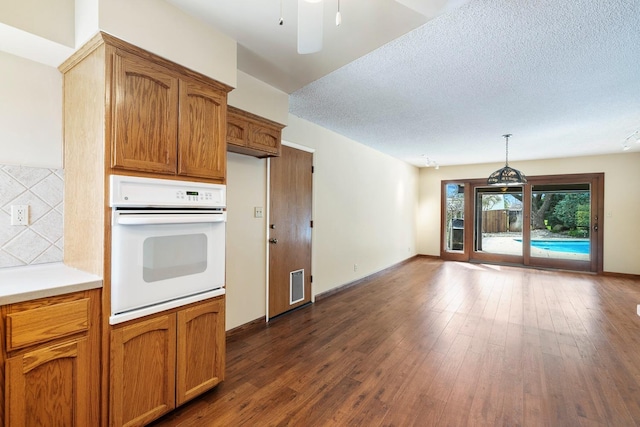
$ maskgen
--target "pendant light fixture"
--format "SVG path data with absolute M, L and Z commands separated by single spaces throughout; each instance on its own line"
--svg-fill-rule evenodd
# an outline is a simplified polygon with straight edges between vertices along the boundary
M 508 148 L 509 138 L 513 135 L 509 134 L 502 135 L 505 139 L 506 153 L 505 167 L 502 168 L 492 173 L 487 180 L 488 185 L 501 187 L 508 186 L 519 186 L 527 183 L 527 179 L 523 173 L 510 167 L 508 163 Z

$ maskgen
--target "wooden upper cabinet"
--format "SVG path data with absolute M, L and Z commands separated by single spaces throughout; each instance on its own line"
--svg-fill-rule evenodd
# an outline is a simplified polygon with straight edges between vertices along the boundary
M 226 181 L 226 115 L 228 86 L 110 36 L 101 34 L 106 44 L 107 90 L 107 143 L 111 146 L 110 168 L 151 175 L 172 175 L 178 179 L 192 177 L 222 183 Z
M 113 167 L 151 172 L 175 174 L 177 161 L 178 111 L 179 79 L 168 70 L 143 59 L 118 51 L 114 56 L 114 94 L 113 141 Z
M 280 155 L 281 136 L 281 130 L 250 121 L 249 123 L 248 142 L 248 146 L 253 149 L 258 150 L 271 155 L 278 156 Z
M 224 179 L 226 174 L 226 146 L 225 142 L 226 102 L 226 94 L 222 94 L 218 91 L 206 86 L 193 82 L 181 80 L 180 84 L 178 158 L 178 174 L 199 177 Z
M 228 151 L 254 156 L 259 158 L 279 156 L 281 144 L 281 131 L 284 126 L 280 124 L 231 106 L 229 106 L 227 116 L 227 125 L 226 138 Z
M 248 124 L 246 120 L 231 111 L 231 107 L 229 106 L 227 118 L 227 133 L 226 137 L 229 151 L 232 151 L 233 146 L 246 147 L 248 143 Z

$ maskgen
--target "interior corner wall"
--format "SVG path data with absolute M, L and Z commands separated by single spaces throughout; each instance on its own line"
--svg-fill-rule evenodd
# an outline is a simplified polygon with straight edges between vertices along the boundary
M 74 24 L 75 32 L 75 47 L 79 48 L 94 36 L 99 28 L 99 0 L 75 0 L 75 20 Z
M 416 228 L 419 172 L 418 168 L 290 114 L 288 127 L 283 130 L 283 140 L 314 149 L 313 214 L 312 256 L 313 294 L 317 295 L 367 276 L 416 255 Z
M 263 207 L 266 213 L 266 160 L 228 152 L 227 159 L 227 226 L 226 267 L 226 330 L 231 329 L 254 320 L 266 316 L 266 216 L 262 218 L 254 218 L 254 207 Z
M 602 220 L 601 229 L 604 233 L 603 268 L 605 272 L 640 275 L 640 267 L 637 256 L 640 252 L 640 222 L 635 220 L 636 213 L 640 211 L 640 152 L 628 152 L 619 154 L 519 162 L 511 162 L 510 165 L 522 171 L 528 176 L 589 173 L 604 173 L 604 202 L 605 216 Z M 437 170 L 430 168 L 422 168 L 420 172 L 420 186 L 418 224 L 418 250 L 420 254 L 439 256 L 440 246 L 441 198 L 441 180 L 485 178 L 492 172 L 504 165 L 496 163 L 476 165 L 441 167 Z
M 56 68 L 45 65 L 0 51 L 0 67 L 3 77 L 0 81 L 0 164 L 8 164 L 59 169 L 62 167 L 62 76 Z
M 74 0 L 0 0 L 0 23 L 13 27 L 65 46 L 74 47 L 75 42 L 74 31 Z
M 289 95 L 243 72 L 238 70 L 237 77 L 237 87 L 228 94 L 228 104 L 233 106 L 281 124 L 286 125 L 288 120 L 289 102 Z
M 235 87 L 237 80 L 237 45 L 236 41 L 207 25 L 202 21 L 185 13 L 176 7 L 162 0 L 99 0 L 99 29 L 118 37 L 132 44 L 226 84 Z

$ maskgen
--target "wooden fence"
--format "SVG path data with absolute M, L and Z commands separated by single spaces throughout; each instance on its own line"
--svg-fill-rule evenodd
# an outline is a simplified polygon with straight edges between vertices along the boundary
M 496 210 L 482 211 L 482 233 L 522 232 L 522 211 Z
M 509 223 L 509 216 L 507 210 L 491 210 L 487 211 L 482 211 L 482 233 L 496 233 L 505 232 L 509 231 L 508 227 Z

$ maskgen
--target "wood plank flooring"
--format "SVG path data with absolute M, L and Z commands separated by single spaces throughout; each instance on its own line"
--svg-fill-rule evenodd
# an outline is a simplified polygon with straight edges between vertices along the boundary
M 228 340 L 226 380 L 215 389 L 159 420 L 154 426 L 519 426 L 640 426 L 640 320 L 635 311 L 640 299 L 640 280 L 444 261 L 419 257 L 361 284 L 276 319 L 258 331 L 236 334 Z

